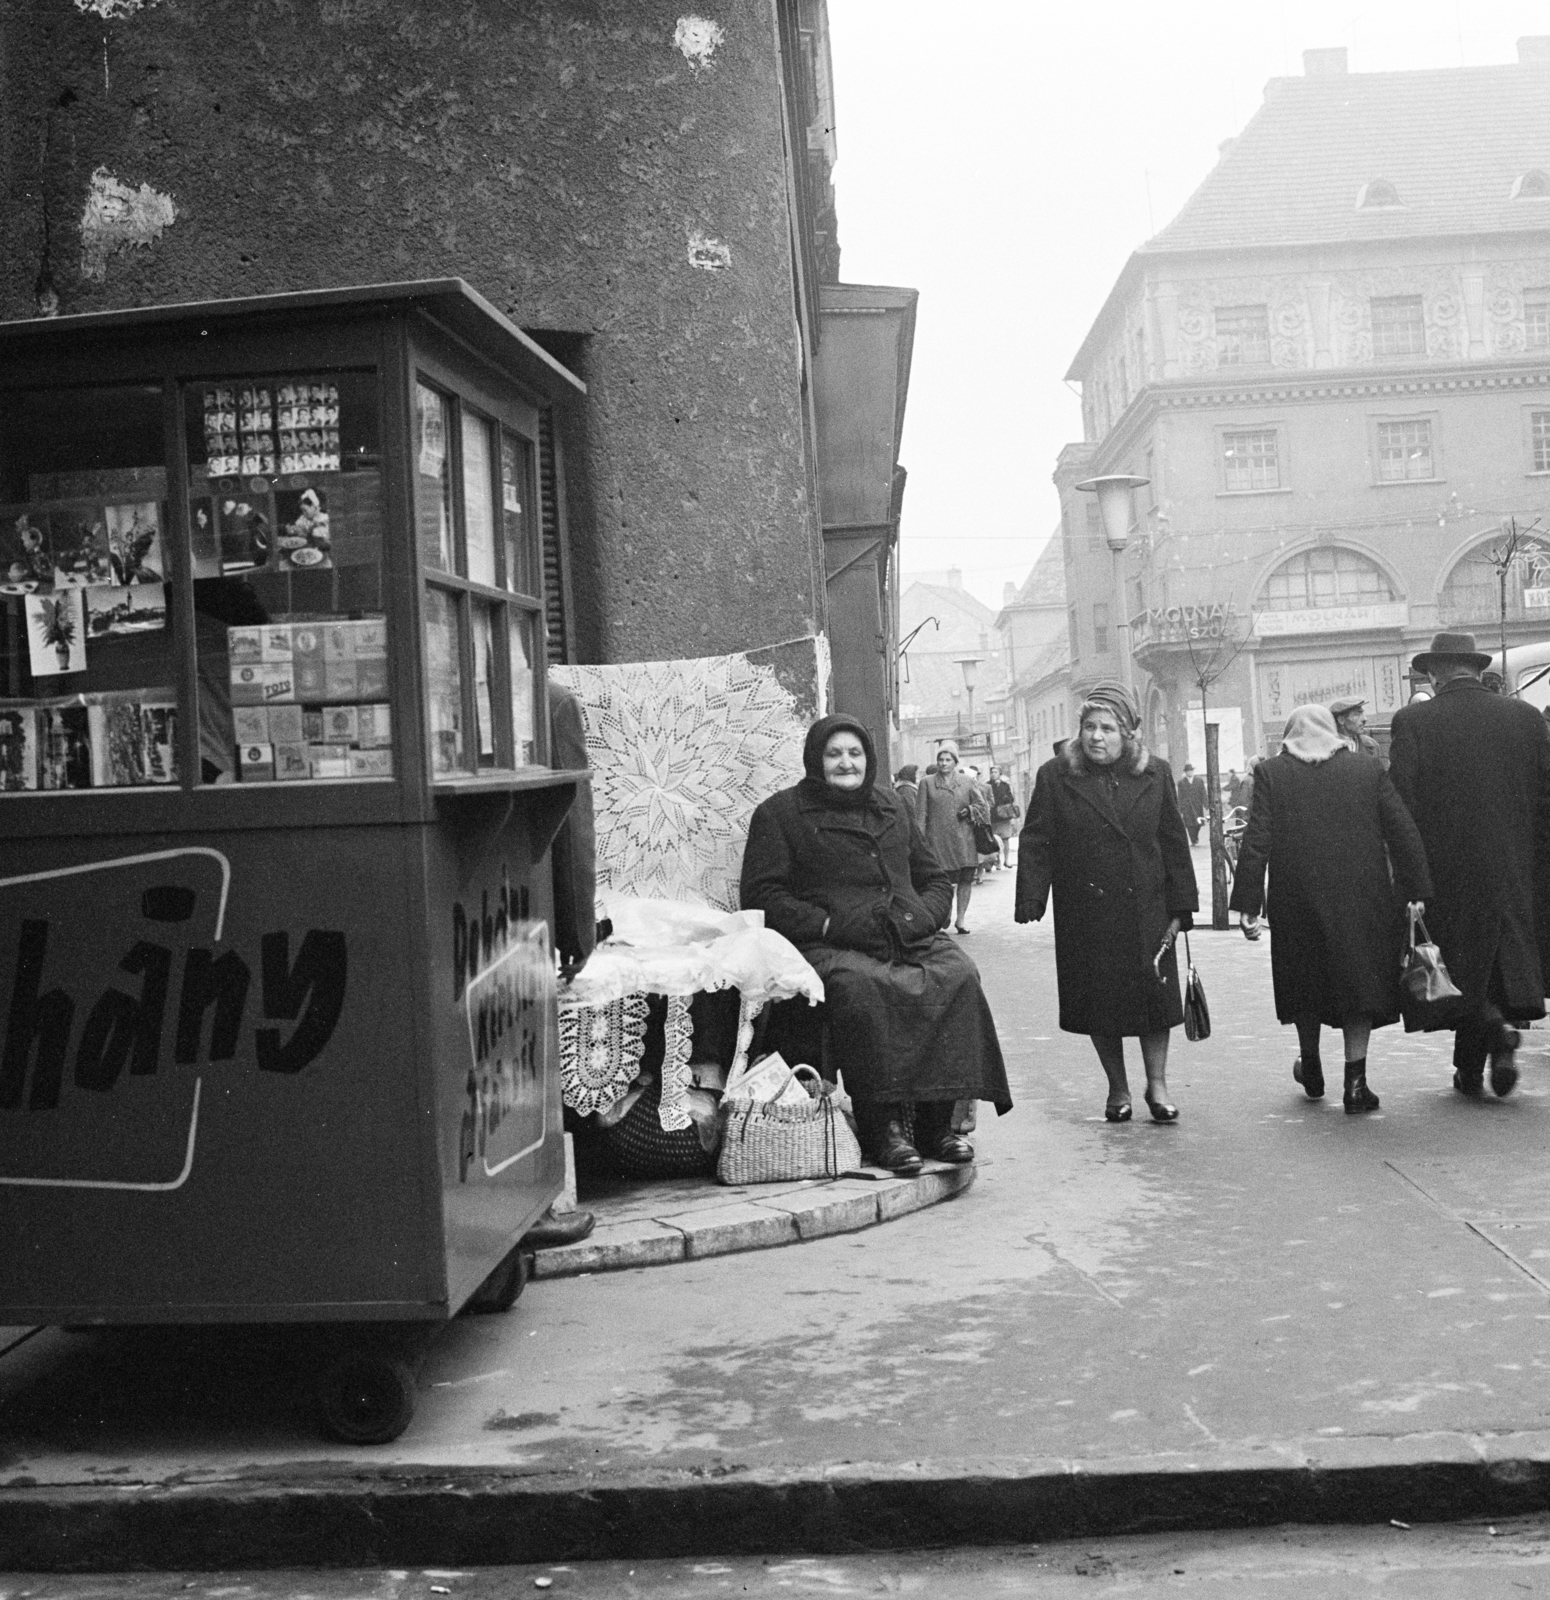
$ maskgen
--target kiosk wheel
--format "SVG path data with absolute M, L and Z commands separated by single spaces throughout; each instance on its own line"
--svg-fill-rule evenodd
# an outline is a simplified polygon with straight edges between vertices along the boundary
M 521 1295 L 531 1276 L 532 1266 L 532 1253 L 519 1247 L 513 1249 L 486 1278 L 466 1303 L 465 1310 L 473 1315 L 506 1313 Z
M 379 1352 L 354 1350 L 337 1355 L 324 1370 L 316 1391 L 321 1424 L 327 1435 L 344 1443 L 362 1445 L 389 1443 L 401 1435 L 414 1415 L 417 1397 L 414 1367 L 400 1356 Z

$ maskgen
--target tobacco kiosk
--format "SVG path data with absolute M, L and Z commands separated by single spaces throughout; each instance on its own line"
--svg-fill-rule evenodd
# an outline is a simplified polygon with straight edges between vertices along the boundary
M 0 1323 L 92 1324 L 250 1322 L 328 1325 L 319 1400 L 328 1430 L 355 1443 L 394 1438 L 413 1413 L 416 1353 L 472 1297 L 507 1306 L 526 1278 L 517 1240 L 563 1186 L 563 1156 L 546 849 L 585 775 L 548 768 L 538 456 L 542 410 L 581 383 L 458 279 L 0 324 L 0 977 L 7 1012 L 0 1054 Z

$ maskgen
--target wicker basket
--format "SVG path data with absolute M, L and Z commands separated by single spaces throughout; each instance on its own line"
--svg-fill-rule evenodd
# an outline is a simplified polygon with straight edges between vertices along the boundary
M 847 1115 L 839 1108 L 833 1095 L 821 1092 L 804 1103 L 780 1104 L 742 1100 L 722 1103 L 723 1136 L 717 1166 L 717 1179 L 728 1185 L 834 1177 L 862 1166 L 862 1157 L 856 1134 Z

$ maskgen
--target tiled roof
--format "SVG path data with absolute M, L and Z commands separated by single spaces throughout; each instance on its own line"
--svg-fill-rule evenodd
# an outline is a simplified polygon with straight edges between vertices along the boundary
M 906 596 L 913 596 L 917 602 L 927 596 L 935 603 L 952 607 L 968 614 L 976 621 L 988 627 L 996 613 L 964 588 L 927 582 L 906 576 L 903 580 L 902 605 Z
M 1400 72 L 1319 75 L 1272 80 L 1262 106 L 1172 222 L 1144 246 L 1139 254 L 1550 229 L 1550 199 L 1510 199 L 1514 180 L 1533 168 L 1550 172 L 1550 64 L 1537 63 Z M 1379 177 L 1395 185 L 1401 206 L 1357 209 L 1362 186 Z
M 1064 552 L 1058 529 L 1049 539 L 1022 586 L 1017 592 L 1015 604 L 1027 606 L 1065 606 L 1066 599 Z
M 1070 667 L 1069 638 L 1063 631 L 1058 637 L 1050 641 L 1017 676 L 1018 686 L 1031 687 L 1054 672 Z

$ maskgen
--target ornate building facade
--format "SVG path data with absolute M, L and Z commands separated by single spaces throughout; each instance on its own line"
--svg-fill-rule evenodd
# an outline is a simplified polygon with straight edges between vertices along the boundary
M 1409 693 L 1408 660 L 1442 626 L 1471 628 L 1488 648 L 1550 638 L 1550 40 L 1523 39 L 1515 66 L 1349 75 L 1343 50 L 1306 52 L 1304 78 L 1271 80 L 1264 104 L 1174 221 L 1129 260 L 1068 374 L 1082 384 L 1085 441 L 1064 450 L 1054 477 L 1062 499 L 1075 689 L 1120 672 L 1128 654 L 1151 741 L 1175 760 L 1202 762 L 1201 701 L 1221 728 L 1223 768 L 1278 746 L 1285 717 L 1296 703 L 1362 696 L 1379 739 Z M 1080 479 L 1114 471 L 1145 475 L 1127 550 L 1116 558 L 1105 545 Z M 1512 526 L 1524 531 L 1501 584 L 1498 560 Z

